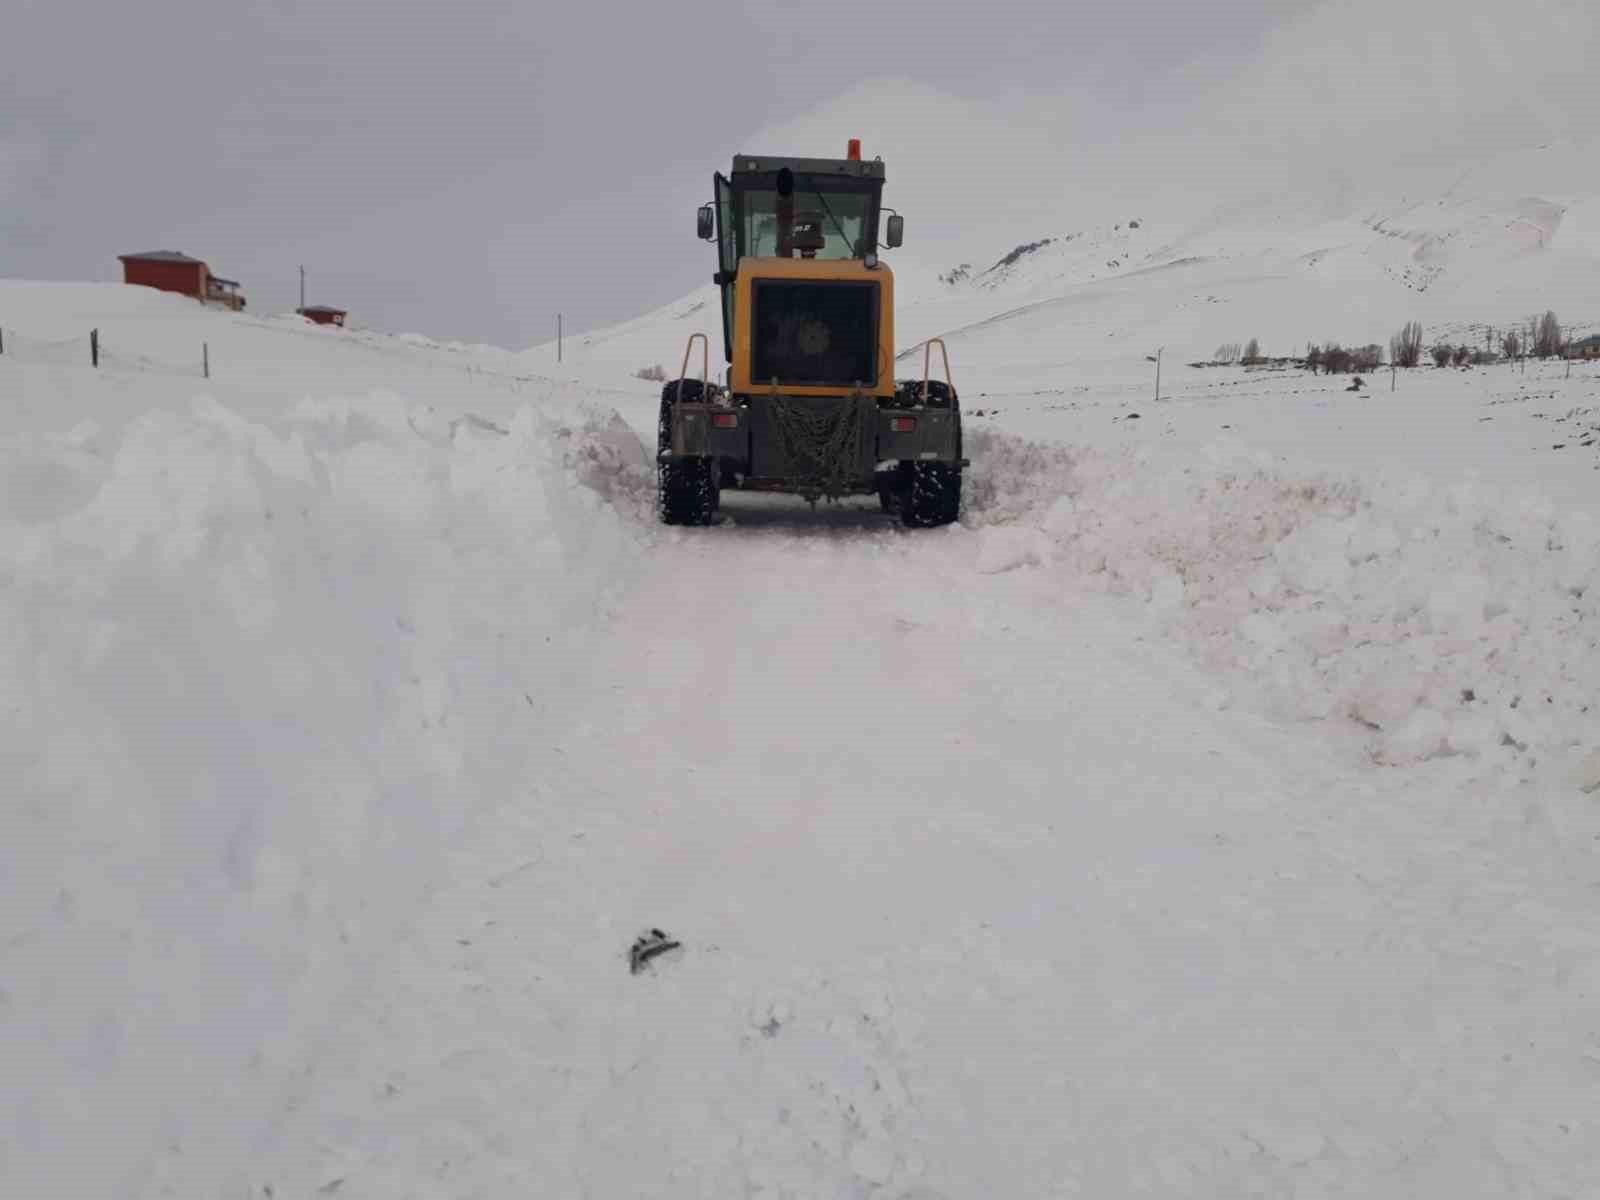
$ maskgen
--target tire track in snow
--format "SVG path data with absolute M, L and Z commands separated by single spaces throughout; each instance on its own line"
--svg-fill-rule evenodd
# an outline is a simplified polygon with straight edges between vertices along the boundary
M 1531 1001 L 1510 991 L 1527 923 L 1510 917 L 1493 934 L 1498 967 L 1469 930 L 1444 954 L 1439 941 L 1462 908 L 1461 882 L 1428 884 L 1465 846 L 1398 806 L 1313 732 L 1205 710 L 1206 684 L 1106 599 L 1077 594 L 1043 571 L 975 578 L 976 540 L 968 530 L 909 537 L 860 509 L 827 516 L 733 498 L 731 527 L 661 536 L 592 667 L 551 726 L 529 730 L 529 789 L 459 852 L 456 879 L 388 973 L 397 986 L 351 1020 L 351 1042 L 285 1147 L 287 1178 L 360 1196 L 540 1194 L 917 1196 L 1274 1192 L 1344 1185 L 1393 1196 L 1518 1170 L 1482 1140 L 1494 1122 L 1458 1100 L 1468 1077 L 1494 1091 L 1514 1070 L 1492 1066 L 1496 1029 Z M 685 953 L 634 978 L 623 964 L 627 942 L 651 925 L 685 941 Z M 1578 1081 L 1537 1059 L 1551 1112 L 1565 1112 Z M 1549 1178 L 1578 1179 L 1574 1146 L 1539 1141 Z M 1481 874 L 1522 895 L 1529 886 L 1480 847 Z M 1502 989 L 1485 1011 L 1458 989 Z M 1462 1152 L 1453 1160 L 1426 1153 L 1442 1139 Z

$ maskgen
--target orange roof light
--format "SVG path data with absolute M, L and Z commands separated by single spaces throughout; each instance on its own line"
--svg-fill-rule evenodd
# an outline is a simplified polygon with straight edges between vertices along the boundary
M 848 140 L 847 157 L 849 161 L 861 161 L 861 142 L 859 138 L 853 138 Z

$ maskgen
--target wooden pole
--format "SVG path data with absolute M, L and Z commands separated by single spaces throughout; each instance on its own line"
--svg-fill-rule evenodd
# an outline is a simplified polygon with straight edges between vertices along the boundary
M 98 368 L 99 362 L 99 352 L 98 331 L 97 328 L 90 331 L 91 365 Z
M 209 356 L 208 343 L 202 342 L 203 377 L 209 380 Z
M 562 362 L 563 315 L 562 314 L 558 313 L 558 363 Z
M 1155 401 L 1159 403 L 1159 392 L 1161 365 L 1161 359 L 1164 347 L 1158 349 L 1156 360 Z

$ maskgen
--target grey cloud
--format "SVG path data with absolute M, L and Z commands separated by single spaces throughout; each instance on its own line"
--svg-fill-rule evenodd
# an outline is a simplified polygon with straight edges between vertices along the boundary
M 8 17 L 0 54 L 0 111 L 10 114 L 12 133 L 0 132 L 0 178 L 5 208 L 0 275 L 49 278 L 115 278 L 117 252 L 159 244 L 184 248 L 245 283 L 254 311 L 284 311 L 296 301 L 297 263 L 310 267 L 314 299 L 346 305 L 366 324 L 517 346 L 545 339 L 560 308 L 572 329 L 619 319 L 677 296 L 705 279 L 705 254 L 689 233 L 689 210 L 708 189 L 708 175 L 759 129 L 790 119 L 874 75 L 905 75 L 962 97 L 1088 91 L 1112 121 L 1152 97 L 1196 53 L 1238 54 L 1267 28 L 1277 6 L 1261 0 L 1198 7 L 1136 0 L 1113 7 L 1013 1 L 950 7 L 833 0 L 676 5 L 509 3 L 480 0 L 411 8 L 368 0 L 235 6 L 175 0 L 136 5 L 26 2 Z

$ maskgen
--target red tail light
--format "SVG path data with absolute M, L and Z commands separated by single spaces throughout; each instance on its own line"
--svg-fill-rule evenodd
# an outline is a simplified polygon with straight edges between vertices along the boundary
M 900 433 L 915 432 L 917 425 L 917 418 L 909 416 L 897 416 L 891 418 L 890 425 L 891 432 Z
M 858 138 L 853 138 L 848 140 L 847 157 L 849 161 L 861 161 L 861 140 Z
M 713 427 L 727 429 L 738 428 L 738 413 L 728 412 L 726 413 L 713 413 L 712 418 Z

